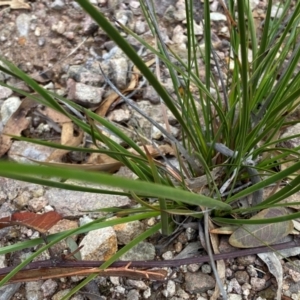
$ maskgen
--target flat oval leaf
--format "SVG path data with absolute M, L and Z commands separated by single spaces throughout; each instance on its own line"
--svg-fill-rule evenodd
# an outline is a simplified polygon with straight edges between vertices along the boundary
M 293 229 L 293 221 L 283 221 L 285 222 L 267 224 L 243 225 L 236 230 L 230 237 L 229 242 L 232 246 L 240 248 L 249 248 L 263 246 L 267 245 L 271 245 L 275 243 L 289 234 Z M 254 219 L 273 218 L 282 216 L 287 214 L 285 208 L 279 207 L 277 208 L 272 208 L 263 210 L 256 215 L 251 218 L 252 220 Z

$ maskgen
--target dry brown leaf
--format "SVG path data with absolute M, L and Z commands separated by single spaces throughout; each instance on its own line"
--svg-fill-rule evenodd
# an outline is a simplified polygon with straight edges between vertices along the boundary
M 79 136 L 74 136 L 74 131 L 73 124 L 72 122 L 62 123 L 61 143 L 62 145 L 75 147 L 81 144 L 83 136 L 83 132 L 81 130 L 78 135 Z M 60 161 L 63 155 L 64 155 L 70 151 L 68 150 L 60 149 L 56 149 L 49 157 L 47 160 L 48 162 L 51 161 Z
M 0 0 L 0 6 L 7 5 L 9 5 L 11 9 L 31 9 L 31 6 L 27 3 L 22 0 L 18 0 L 4 1 Z
M 40 109 L 38 110 L 39 112 L 55 122 L 61 124 L 66 123 L 71 121 L 68 117 L 61 113 L 51 108 L 47 107 L 44 107 L 46 108 L 42 110 Z
M 211 234 L 227 234 L 225 235 L 232 234 L 237 228 L 237 226 L 225 226 L 223 227 L 218 227 L 214 228 L 211 230 L 210 231 Z
M 4 155 L 10 148 L 12 143 L 12 138 L 8 136 L 7 135 L 7 134 L 11 135 L 20 136 L 22 131 L 29 127 L 30 121 L 26 118 L 29 112 L 39 104 L 35 101 L 31 99 L 26 97 L 22 102 L 17 111 L 13 113 L 9 120 L 7 122 L 0 137 L 0 157 Z

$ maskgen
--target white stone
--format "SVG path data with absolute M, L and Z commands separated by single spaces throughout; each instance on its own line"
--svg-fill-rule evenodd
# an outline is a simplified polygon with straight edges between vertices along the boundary
M 210 12 L 210 17 L 211 21 L 227 21 L 226 15 L 225 15 L 221 13 L 216 12 L 212 12 L 211 14 Z
M 1 116 L 3 125 L 5 125 L 13 113 L 17 110 L 21 103 L 21 101 L 19 97 L 11 97 L 4 101 L 3 105 L 1 107 Z
M 284 10 L 282 6 L 281 8 L 279 3 L 278 3 L 274 5 L 273 5 L 271 9 L 271 17 L 274 18 L 280 18 L 282 15 Z

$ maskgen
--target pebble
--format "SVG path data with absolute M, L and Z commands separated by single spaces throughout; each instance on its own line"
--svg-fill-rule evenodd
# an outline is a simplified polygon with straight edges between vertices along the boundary
M 165 260 L 169 260 L 174 258 L 174 255 L 172 251 L 168 251 L 162 254 L 162 258 Z
M 19 97 L 9 97 L 11 98 L 7 98 L 3 103 L 1 107 L 0 114 L 1 112 L 1 117 L 3 125 L 5 125 L 11 116 L 19 107 L 21 103 L 21 101 Z M 7 94 L 9 94 L 8 92 Z
M 115 231 L 111 227 L 107 227 L 91 231 L 84 237 L 80 243 L 79 247 L 84 246 L 81 250 L 81 254 L 82 260 L 106 260 L 116 253 L 117 249 L 117 239 Z
M 162 293 L 164 296 L 164 297 L 168 299 L 169 298 L 174 296 L 176 291 L 176 285 L 174 281 L 172 280 L 168 280 L 166 288 L 162 291 Z
M 227 21 L 226 15 L 223 14 L 218 12 L 211 12 L 210 15 L 210 20 L 213 21 Z
M 149 287 L 145 284 L 146 283 L 140 280 L 136 280 L 128 279 L 127 282 L 127 284 L 134 288 L 137 288 L 135 289 L 146 291 L 148 288 Z
M 133 261 L 140 260 L 153 260 L 155 256 L 155 248 L 153 244 L 146 242 L 141 242 L 132 248 L 126 253 L 120 257 L 120 260 L 130 261 L 133 260 Z
M 20 37 L 27 37 L 30 28 L 30 24 L 31 18 L 29 14 L 21 13 L 21 14 L 17 16 L 16 21 L 17 30 Z
M 37 280 L 39 281 L 27 282 L 25 283 L 26 299 L 29 300 L 42 300 L 43 298 L 43 294 L 41 288 L 43 282 L 41 280 Z
M 216 283 L 214 278 L 208 275 L 201 272 L 192 273 L 188 271 L 185 275 L 185 283 L 186 291 L 190 292 L 191 293 L 202 293 L 214 288 Z
M 126 245 L 131 242 L 134 238 L 141 234 L 144 230 L 143 225 L 140 221 L 136 220 L 136 221 L 129 222 L 120 224 L 113 226 L 113 228 L 116 234 L 119 246 L 120 245 Z
M 129 291 L 126 298 L 129 300 L 139 300 L 140 298 L 139 291 L 138 291 L 134 289 L 133 289 Z
M 51 3 L 51 8 L 55 10 L 58 10 L 59 11 L 64 9 L 65 7 L 65 0 L 55 0 L 55 1 Z
M 102 100 L 102 96 L 104 92 L 104 89 L 102 88 L 90 86 L 85 84 L 76 82 L 72 79 L 68 79 L 67 83 L 68 93 L 68 99 L 72 100 L 80 104 L 85 107 L 89 108 L 98 106 Z
M 0 100 L 4 100 L 11 96 L 13 92 L 12 90 L 6 87 L 2 86 L 0 86 Z M 2 81 L 1 77 L 1 73 L 0 76 L 0 80 Z
M 48 297 L 54 294 L 58 286 L 58 284 L 55 280 L 49 279 L 48 278 L 41 286 L 41 291 L 43 292 L 43 296 L 46 297 Z
M 206 274 L 210 274 L 212 271 L 211 265 L 209 264 L 203 264 L 201 267 L 201 272 Z

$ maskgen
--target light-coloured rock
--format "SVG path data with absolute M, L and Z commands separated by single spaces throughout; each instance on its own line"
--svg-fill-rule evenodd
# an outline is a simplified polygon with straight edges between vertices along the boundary
M 250 280 L 250 283 L 252 287 L 252 290 L 256 291 L 260 291 L 266 288 L 266 280 L 263 278 L 252 277 Z
M 126 245 L 127 244 L 144 231 L 143 229 L 143 225 L 139 220 L 135 221 L 120 224 L 113 226 L 113 228 L 115 231 L 117 236 L 118 244 L 122 245 Z
M 6 87 L 2 86 L 0 86 L 0 100 L 2 100 L 6 99 L 12 95 L 13 91 L 10 89 Z
M 56 0 L 52 3 L 51 4 L 51 8 L 55 10 L 63 10 L 65 7 L 65 0 Z
M 38 198 L 34 198 L 28 201 L 28 207 L 29 207 L 31 211 L 38 212 L 42 210 L 48 203 L 48 202 L 44 197 L 40 197 Z
M 128 109 L 124 107 L 125 108 L 115 109 L 108 114 L 107 116 L 108 120 L 113 121 L 119 123 L 124 123 L 128 121 L 131 117 L 131 113 Z
M 68 99 L 74 100 L 76 102 L 87 108 L 94 107 L 98 106 L 102 100 L 102 96 L 104 92 L 104 88 L 90 86 L 85 84 L 76 82 L 72 79 L 68 79 L 67 83 L 68 95 Z
M 114 83 L 118 89 L 123 89 L 125 88 L 127 83 L 128 70 L 129 64 L 128 66 L 128 61 L 126 58 L 122 57 L 118 58 L 111 59 L 110 63 L 112 68 L 112 74 Z
M 229 282 L 227 289 L 227 292 L 230 293 L 235 292 L 240 295 L 242 292 L 242 291 L 241 287 L 236 278 L 232 278 Z
M 134 260 L 132 261 L 141 260 L 150 260 L 154 259 L 155 255 L 155 250 L 154 246 L 150 243 L 146 242 L 141 242 L 135 246 L 126 253 L 120 257 L 120 260 L 125 261 L 129 261 Z
M 27 37 L 29 31 L 31 18 L 29 14 L 25 13 L 22 13 L 18 15 L 15 22 L 17 22 L 16 23 L 18 34 L 21 37 Z
M 176 291 L 176 285 L 174 281 L 172 280 L 168 280 L 166 287 L 162 292 L 163 296 L 168 299 L 169 298 L 174 296 Z
M 146 285 L 144 281 L 138 280 L 128 279 L 127 282 L 127 284 L 134 288 L 139 289 L 137 290 L 142 290 L 144 291 L 148 289 L 148 285 Z
M 44 297 L 48 297 L 54 294 L 58 286 L 57 282 L 56 281 L 52 279 L 48 279 L 41 285 L 41 289 Z
M 56 188 L 51 188 L 46 191 L 45 196 L 51 206 L 55 207 L 57 212 L 61 213 L 63 215 L 70 215 L 74 216 L 78 215 L 82 215 L 82 211 L 94 210 L 106 207 L 117 207 L 130 204 L 130 199 L 126 196 L 112 195 L 108 195 L 96 193 L 80 192 L 78 191 L 64 190 Z M 104 189 L 115 190 L 117 189 L 112 189 L 105 186 L 88 184 L 82 183 L 75 181 L 68 180 L 66 183 L 78 185 L 91 188 Z
M 134 289 L 133 289 L 129 291 L 127 295 L 126 299 L 131 300 L 139 300 L 140 298 L 139 291 Z
M 117 239 L 115 231 L 111 227 L 103 228 L 91 231 L 84 237 L 80 244 L 83 248 L 81 250 L 81 254 L 82 260 L 106 260 L 116 253 L 117 249 Z
M 32 160 L 41 161 L 46 161 L 47 158 L 51 155 L 54 150 L 48 147 L 41 145 L 31 143 L 24 141 L 14 141 L 9 151 L 8 152 L 8 157 L 12 160 L 17 162 L 22 163 L 34 164 Z
M 1 107 L 1 117 L 3 125 L 5 125 L 11 116 L 19 107 L 21 103 L 21 101 L 19 97 L 10 97 L 5 100 Z M 1 88 L 0 91 L 1 93 Z M 1 94 L 0 97 L 1 99 Z
M 272 4 L 271 13 L 271 17 L 274 18 L 280 18 L 282 15 L 284 11 L 283 7 L 281 7 L 283 6 L 279 4 L 281 3 L 277 3 L 273 5 Z
M 214 278 L 206 274 L 204 274 L 200 272 L 193 273 L 187 272 L 185 275 L 185 290 L 191 293 L 202 293 L 214 288 L 216 283 Z
M 31 300 L 42 300 L 43 298 L 43 294 L 41 290 L 41 287 L 43 282 L 40 279 L 39 281 L 27 282 L 26 281 L 25 287 L 26 299 Z
M 228 300 L 242 300 L 242 296 L 237 294 L 231 294 L 233 293 L 229 294 L 228 295 Z
M 226 15 L 223 14 L 218 12 L 212 12 L 211 11 L 210 16 L 211 21 L 227 21 Z

